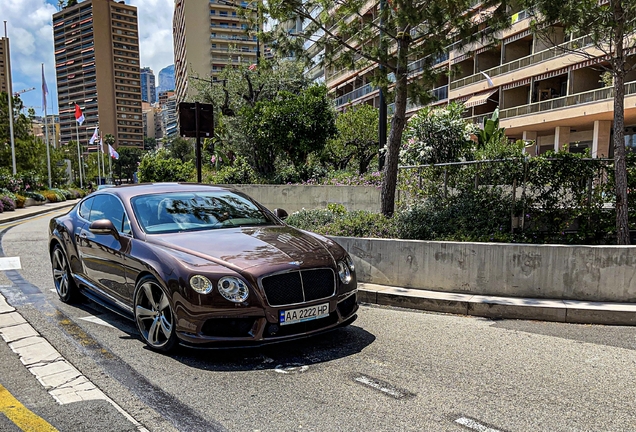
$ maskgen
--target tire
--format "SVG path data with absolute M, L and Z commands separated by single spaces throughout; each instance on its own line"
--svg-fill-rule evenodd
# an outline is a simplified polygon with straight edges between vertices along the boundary
M 70 272 L 70 266 L 66 255 L 62 247 L 58 244 L 56 244 L 51 253 L 51 260 L 54 282 L 57 293 L 61 301 L 65 303 L 74 303 L 78 301 L 80 297 L 79 290 Z
M 134 300 L 134 310 L 135 322 L 140 333 L 142 340 L 152 349 L 159 352 L 166 353 L 173 349 L 177 341 L 175 326 L 175 320 L 169 298 L 165 291 L 153 276 L 145 276 L 139 280 L 135 289 Z

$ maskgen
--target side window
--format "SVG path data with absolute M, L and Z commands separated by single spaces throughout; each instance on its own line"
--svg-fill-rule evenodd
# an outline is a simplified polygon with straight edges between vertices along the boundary
M 78 208 L 78 213 L 81 217 L 85 219 L 89 219 L 89 218 L 91 207 L 93 203 L 94 198 L 91 197 L 83 201 L 80 205 L 79 210 Z
M 101 219 L 106 219 L 110 220 L 118 231 L 126 233 L 130 233 L 130 225 L 122 204 L 116 197 L 108 194 L 94 196 L 94 202 L 90 214 L 89 220 L 92 222 Z

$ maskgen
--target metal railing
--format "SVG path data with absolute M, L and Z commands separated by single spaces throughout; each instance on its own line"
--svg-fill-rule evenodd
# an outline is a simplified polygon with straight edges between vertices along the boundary
M 593 41 L 592 37 L 587 35 L 545 50 L 484 71 L 491 78 L 497 76 L 535 64 L 564 55 L 571 51 L 592 45 Z M 485 76 L 481 72 L 452 82 L 451 83 L 451 90 L 486 80 Z
M 341 106 L 353 100 L 357 99 L 366 95 L 376 90 L 377 88 L 373 86 L 370 83 L 343 95 L 335 99 L 335 103 L 336 107 Z
M 545 101 L 533 103 L 503 110 L 499 114 L 500 119 L 515 117 L 525 115 L 557 109 L 574 106 L 582 104 L 610 99 L 614 97 L 614 87 L 603 88 L 562 97 L 552 99 Z M 625 95 L 631 95 L 636 94 L 636 81 L 625 84 Z

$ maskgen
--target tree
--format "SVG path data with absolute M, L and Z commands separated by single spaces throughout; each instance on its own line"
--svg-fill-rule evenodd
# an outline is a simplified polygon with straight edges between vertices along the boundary
M 180 159 L 171 157 L 169 152 L 165 149 L 161 148 L 153 152 L 150 152 L 144 155 L 139 166 L 139 182 L 180 182 L 191 181 L 195 174 L 195 169 L 192 161 L 188 161 L 184 162 Z
M 246 113 L 251 113 L 257 103 L 276 100 L 282 92 L 298 94 L 311 83 L 304 75 L 306 63 L 301 60 L 284 61 L 277 59 L 267 60 L 263 59 L 256 70 L 245 65 L 226 67 L 221 73 L 218 81 L 213 82 L 206 79 L 197 77 L 191 78 L 191 85 L 198 90 L 197 100 L 212 104 L 215 108 L 215 131 L 218 138 L 214 145 L 220 144 L 226 153 L 244 157 L 253 169 L 262 176 L 268 177 L 276 171 L 275 162 L 282 156 L 273 142 L 263 141 L 256 143 L 253 138 L 253 121 L 246 118 Z
M 628 59 L 629 52 L 636 47 L 636 3 L 632 0 L 564 0 L 557 2 L 549 0 L 524 0 L 528 10 L 532 12 L 535 18 L 534 28 L 537 33 L 550 40 L 549 30 L 556 25 L 563 25 L 567 33 L 588 36 L 593 47 L 604 53 L 608 60 L 608 69 L 612 76 L 614 85 L 614 158 L 616 193 L 616 227 L 618 244 L 630 244 L 628 215 L 626 153 L 624 141 L 624 106 L 625 92 L 624 83 L 627 72 L 635 67 Z M 596 58 L 588 53 L 589 46 L 570 49 L 585 57 Z
M 441 0 L 434 2 L 419 0 L 398 0 L 388 1 L 388 7 L 381 7 L 375 16 L 371 13 L 363 15 L 362 11 L 370 11 L 367 0 L 272 0 L 267 3 L 268 14 L 283 23 L 300 18 L 308 24 L 301 32 L 290 35 L 285 26 L 279 26 L 266 35 L 272 48 L 284 52 L 303 53 L 302 46 L 306 40 L 314 40 L 318 50 L 323 49 L 327 71 L 338 71 L 344 69 L 360 70 L 367 66 L 378 65 L 372 82 L 386 93 L 390 86 L 395 104 L 386 151 L 382 191 L 382 213 L 390 217 L 394 211 L 399 151 L 406 119 L 405 113 L 408 97 L 419 103 L 425 103 L 433 100 L 431 91 L 442 69 L 434 69 L 435 59 L 446 52 L 448 46 L 457 41 L 468 42 L 475 39 L 486 39 L 510 23 L 507 13 L 509 0 L 486 0 L 481 3 L 479 20 L 473 19 L 469 11 L 474 3 L 470 0 Z M 409 59 L 421 59 L 421 63 L 416 70 L 409 70 Z M 409 81 L 409 75 L 415 72 L 422 73 L 418 79 Z M 390 83 L 387 73 L 391 73 L 395 83 Z
M 151 137 L 145 137 L 144 140 L 144 150 L 146 151 L 150 151 L 155 149 L 157 145 L 156 140 L 155 138 Z
M 171 157 L 178 159 L 184 162 L 190 161 L 194 159 L 194 147 L 191 141 L 180 137 L 176 137 L 168 144 L 167 148 L 169 149 Z
M 241 114 L 246 120 L 246 130 L 255 146 L 255 150 L 273 148 L 285 153 L 299 173 L 306 163 L 310 152 L 320 152 L 324 147 L 327 139 L 335 135 L 335 112 L 327 95 L 327 91 L 324 86 L 314 85 L 295 94 L 283 90 L 275 100 L 257 102 L 254 107 L 246 106 L 241 110 Z
M 338 132 L 335 138 L 328 141 L 322 156 L 322 160 L 330 164 L 337 170 L 346 170 L 350 163 L 357 162 L 359 174 L 365 174 L 371 162 L 378 153 L 379 147 L 378 133 L 379 119 L 379 110 L 366 104 L 362 104 L 352 107 L 337 116 L 336 125 Z
M 452 162 L 472 158 L 474 143 L 470 138 L 475 128 L 461 117 L 465 107 L 461 104 L 452 103 L 445 107 L 439 108 L 425 107 L 409 120 L 404 133 L 405 142 L 400 154 L 400 161 L 405 164 L 414 165 Z
M 134 147 L 119 147 L 118 149 L 119 159 L 112 161 L 113 169 L 114 172 L 120 180 L 123 178 L 130 182 L 132 181 L 134 174 L 138 169 L 139 164 L 142 159 L 142 155 L 143 151 L 141 149 Z

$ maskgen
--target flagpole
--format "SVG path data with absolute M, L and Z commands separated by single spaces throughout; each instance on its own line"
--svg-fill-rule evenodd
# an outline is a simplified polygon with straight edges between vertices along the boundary
M 7 22 L 5 19 L 4 24 L 4 31 L 6 43 L 5 58 L 7 85 L 9 122 L 10 136 L 12 160 L 12 172 L 14 176 L 17 172 L 16 166 L 15 143 L 13 119 L 12 96 L 13 98 L 11 70 L 10 62 L 9 41 L 7 31 Z
M 52 186 L 51 168 L 50 159 L 49 138 L 48 123 L 47 115 L 46 98 L 47 87 L 45 82 L 44 73 L 44 63 L 41 64 L 42 68 L 42 93 L 44 110 L 46 145 L 47 160 L 48 178 L 48 185 L 50 189 Z
M 100 153 L 98 148 L 97 158 L 96 163 L 97 161 L 98 173 L 98 186 L 101 185 L 101 175 L 100 158 Z
M 109 150 L 109 158 L 108 156 L 109 164 L 109 169 L 111 181 L 111 184 L 114 184 L 114 182 L 112 170 L 112 158 Z
M 104 176 L 105 180 L 105 184 L 106 183 L 108 182 L 108 178 L 106 174 L 105 168 L 104 157 L 103 159 L 104 154 L 103 147 L 103 141 L 104 140 L 100 139 L 100 157 L 102 165 L 102 172 Z
M 78 160 L 78 168 L 80 180 L 80 188 L 83 188 L 82 167 L 81 158 L 80 141 L 79 143 L 78 121 L 76 121 L 76 134 L 77 140 Z

